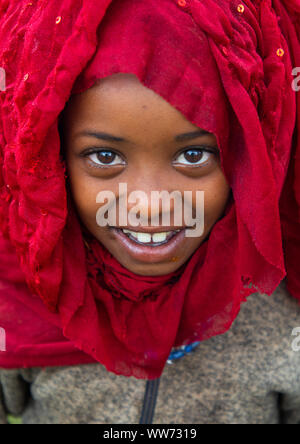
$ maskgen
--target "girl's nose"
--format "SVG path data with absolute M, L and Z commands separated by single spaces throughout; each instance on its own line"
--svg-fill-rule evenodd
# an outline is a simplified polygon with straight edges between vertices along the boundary
M 138 212 L 138 217 L 140 220 L 141 225 L 151 225 L 166 226 L 173 225 L 177 221 L 178 226 L 182 224 L 181 214 L 182 208 L 182 196 L 180 191 L 171 189 L 165 184 L 159 187 L 155 182 L 147 182 L 147 184 L 143 183 L 144 185 L 139 188 L 132 183 L 127 188 L 127 207 L 128 215 L 133 214 Z M 173 218 L 177 212 L 177 219 Z M 122 198 L 126 199 L 126 195 Z

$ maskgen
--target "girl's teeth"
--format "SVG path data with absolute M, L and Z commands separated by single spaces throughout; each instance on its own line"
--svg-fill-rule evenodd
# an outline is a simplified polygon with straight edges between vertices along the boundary
M 140 242 L 145 243 L 149 243 L 153 242 L 154 243 L 158 243 L 166 241 L 168 235 L 173 232 L 167 232 L 153 233 L 151 236 L 151 233 L 135 232 L 128 230 L 124 229 L 122 230 L 125 234 L 129 234 L 135 238 Z M 176 230 L 176 232 L 180 231 L 181 230 Z
M 144 233 L 141 232 L 137 233 L 137 239 L 138 241 L 143 243 L 147 243 L 151 242 L 151 234 L 149 233 Z
M 152 236 L 152 241 L 155 242 L 162 242 L 166 240 L 168 234 L 167 232 L 163 232 L 161 233 L 154 233 Z

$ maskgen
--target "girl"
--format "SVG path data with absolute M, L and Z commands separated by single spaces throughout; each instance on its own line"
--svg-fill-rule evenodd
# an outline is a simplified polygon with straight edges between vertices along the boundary
M 297 147 L 298 99 L 292 86 L 292 71 L 299 56 L 299 1 L 256 1 L 140 0 L 32 2 L 17 1 L 1 2 L 1 55 L 7 83 L 1 98 L 2 203 L 1 212 L 1 305 L 0 322 L 7 343 L 0 355 L 2 394 L 2 422 L 7 422 L 6 413 L 21 414 L 23 423 L 268 423 L 299 422 L 299 356 L 296 343 L 292 344 L 291 333 L 300 323 L 299 296 L 295 267 L 286 265 L 299 253 L 290 247 L 298 233 L 294 157 Z M 175 219 L 179 212 L 172 202 L 169 225 L 162 224 L 164 209 L 150 200 L 154 191 L 190 193 L 187 202 L 194 218 L 201 204 L 194 195 L 203 192 L 204 226 L 200 235 L 187 237 L 190 221 Z M 158 225 L 123 223 L 118 217 L 102 227 L 96 214 L 105 204 L 108 212 L 114 202 L 101 200 L 101 192 L 114 197 L 117 211 L 125 201 L 128 214 L 134 210 L 131 200 L 120 192 L 120 184 L 126 184 L 128 192 L 140 191 L 139 216 L 149 216 L 150 209 L 158 218 Z M 291 198 L 280 200 L 284 192 Z

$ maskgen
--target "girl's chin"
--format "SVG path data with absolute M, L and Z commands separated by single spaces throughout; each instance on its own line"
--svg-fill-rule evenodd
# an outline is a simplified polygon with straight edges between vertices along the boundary
M 140 276 L 164 276 L 171 273 L 175 272 L 182 264 L 171 263 L 169 264 L 159 264 L 152 266 L 151 265 L 139 264 L 124 262 L 122 263 L 119 261 L 123 267 L 128 268 L 126 269 L 133 273 Z
M 152 265 L 146 264 L 138 264 L 130 262 L 120 262 L 122 266 L 123 266 L 131 272 L 137 275 L 144 276 L 154 277 L 155 276 L 163 276 L 174 272 L 179 269 L 182 264 L 176 264 L 175 260 L 173 263 L 161 264 L 156 264 Z

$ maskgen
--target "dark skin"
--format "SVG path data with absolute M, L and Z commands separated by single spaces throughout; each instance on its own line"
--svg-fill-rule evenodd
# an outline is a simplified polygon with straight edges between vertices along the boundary
M 70 186 L 78 214 L 83 224 L 111 253 L 124 267 L 137 274 L 148 276 L 162 275 L 175 271 L 188 260 L 198 247 L 207 237 L 215 223 L 222 217 L 231 191 L 221 169 L 219 152 L 215 135 L 208 133 L 199 135 L 191 140 L 174 141 L 176 135 L 199 131 L 199 128 L 186 119 L 181 113 L 156 93 L 142 85 L 133 74 L 115 74 L 96 83 L 93 87 L 82 93 L 72 96 L 65 110 L 63 123 L 64 149 Z M 135 190 L 143 190 L 150 199 L 150 192 L 154 190 L 180 191 L 191 190 L 194 197 L 197 190 L 205 191 L 205 222 L 203 235 L 196 237 L 185 237 L 171 257 L 161 260 L 159 256 L 145 260 L 138 260 L 121 244 L 111 227 L 100 227 L 96 221 L 96 214 L 100 204 L 95 201 L 100 190 L 110 190 L 114 192 L 118 201 L 119 182 L 127 183 L 128 194 Z M 88 131 L 104 132 L 127 140 L 123 142 L 98 140 L 95 136 L 79 134 Z M 145 204 L 144 213 L 150 215 L 151 208 Z M 146 231 L 145 226 L 135 227 L 136 231 Z M 173 224 L 171 215 L 171 227 L 182 228 L 184 223 L 179 227 Z M 155 231 L 167 231 L 163 226 Z M 128 210 L 134 205 L 128 202 Z M 193 207 L 196 202 L 193 196 Z

